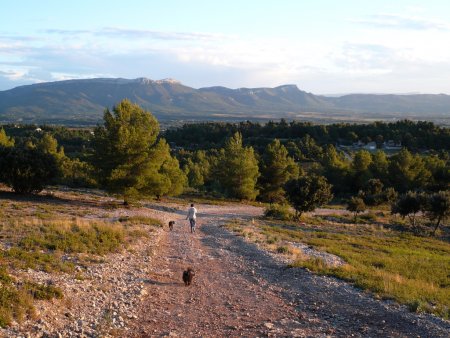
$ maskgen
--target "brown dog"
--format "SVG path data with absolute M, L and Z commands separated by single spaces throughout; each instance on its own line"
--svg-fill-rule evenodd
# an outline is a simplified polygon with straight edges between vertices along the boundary
M 175 221 L 169 221 L 169 230 L 172 231 L 173 229 L 173 227 L 175 223 Z
M 186 271 L 183 272 L 183 276 L 182 277 L 183 281 L 185 284 L 185 286 L 187 286 L 191 285 L 193 277 L 195 274 L 192 268 L 188 267 Z

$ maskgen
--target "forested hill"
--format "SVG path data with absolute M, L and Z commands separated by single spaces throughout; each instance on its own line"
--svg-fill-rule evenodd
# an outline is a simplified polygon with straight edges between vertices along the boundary
M 155 81 L 144 78 L 131 80 L 110 78 L 106 79 L 91 79 L 60 81 L 23 86 L 0 92 L 0 122 L 29 122 L 71 124 L 95 123 L 101 119 L 105 107 L 111 107 L 122 99 L 127 98 L 153 113 L 159 120 L 172 119 L 217 120 L 224 119 L 275 119 L 283 117 L 291 119 L 306 117 L 301 113 L 311 113 L 310 118 L 315 118 L 315 114 L 324 114 L 320 119 L 349 118 L 354 114 L 363 118 L 385 119 L 390 118 L 413 118 L 446 122 L 450 119 L 450 96 L 442 94 L 436 95 L 380 95 L 356 94 L 333 97 L 318 96 L 301 90 L 296 85 L 285 85 L 273 88 L 247 88 L 231 89 L 223 87 L 212 87 L 196 89 L 184 85 L 177 81 L 168 79 Z

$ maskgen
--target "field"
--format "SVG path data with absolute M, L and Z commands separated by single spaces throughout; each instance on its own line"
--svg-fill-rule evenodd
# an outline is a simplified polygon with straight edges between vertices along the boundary
M 53 192 L 43 196 L 25 197 L 2 190 L 0 194 L 0 263 L 0 326 L 4 326 L 12 322 L 35 316 L 34 303 L 39 300 L 57 298 L 64 298 L 63 290 L 56 285 L 32 280 L 35 273 L 42 272 L 49 276 L 63 274 L 75 279 L 83 279 L 82 271 L 89 265 L 101 263 L 104 255 L 129 249 L 138 239 L 148 237 L 154 226 L 162 226 L 158 220 L 142 216 L 116 216 L 124 213 L 119 205 L 104 196 L 99 192 L 88 194 L 75 191 L 57 192 L 57 197 Z
M 383 225 L 387 219 L 363 221 L 367 224 L 351 224 L 352 216 L 338 215 L 329 216 L 317 215 L 305 217 L 302 223 L 286 222 L 260 219 L 250 224 L 230 222 L 227 227 L 269 250 L 286 255 L 289 259 L 289 266 L 305 268 L 319 274 L 334 276 L 352 283 L 357 287 L 374 293 L 375 297 L 395 300 L 408 306 L 411 311 L 433 313 L 444 318 L 450 318 L 450 244 L 446 240 L 429 237 L 420 237 L 404 231 L 395 230 Z M 321 255 L 305 255 L 298 247 L 297 243 L 304 243 L 314 250 L 326 252 L 341 259 L 328 261 Z

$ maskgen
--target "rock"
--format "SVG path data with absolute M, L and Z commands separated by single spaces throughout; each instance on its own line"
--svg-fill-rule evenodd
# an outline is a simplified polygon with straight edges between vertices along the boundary
M 269 329 L 272 329 L 274 326 L 275 325 L 269 322 L 265 322 L 267 323 L 264 323 L 264 326 Z

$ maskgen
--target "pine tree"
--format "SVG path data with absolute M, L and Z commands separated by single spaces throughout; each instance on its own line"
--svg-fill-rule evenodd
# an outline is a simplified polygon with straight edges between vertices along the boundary
M 0 130 L 0 146 L 7 147 L 13 147 L 15 142 L 13 138 L 7 136 L 6 133 L 2 127 Z
M 266 147 L 261 159 L 261 175 L 259 179 L 259 183 L 261 192 L 260 196 L 261 200 L 273 203 L 283 202 L 285 198 L 284 186 L 288 180 L 298 178 L 299 174 L 299 167 L 292 158 L 288 156 L 288 151 L 277 138 Z
M 113 108 L 112 114 L 107 108 L 104 115 L 104 126 L 99 126 L 95 129 L 94 138 L 95 157 L 94 164 L 98 169 L 101 182 L 109 192 L 123 195 L 125 205 L 130 201 L 145 196 L 160 196 L 168 194 L 176 195 L 180 193 L 186 182 L 185 176 L 179 168 L 178 161 L 172 158 L 170 154 L 170 149 L 166 142 L 162 139 L 156 142 L 159 131 L 159 124 L 152 114 L 127 100 L 123 100 Z
M 258 194 L 258 190 L 256 188 L 257 179 L 259 175 L 259 170 L 257 161 L 252 147 L 243 147 L 241 134 L 237 132 L 230 138 L 226 142 L 225 146 L 220 155 L 217 171 L 220 174 L 218 178 L 221 186 L 230 197 L 241 199 L 254 200 Z
M 397 191 L 402 192 L 424 188 L 431 177 L 431 173 L 425 166 L 423 159 L 418 155 L 411 154 L 407 149 L 403 148 L 402 150 L 391 158 L 389 164 L 389 178 L 392 184 L 396 189 Z

